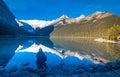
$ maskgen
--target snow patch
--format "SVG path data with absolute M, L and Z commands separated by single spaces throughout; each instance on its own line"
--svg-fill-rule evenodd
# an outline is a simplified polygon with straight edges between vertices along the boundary
M 45 27 L 51 24 L 57 20 L 46 21 L 44 20 L 20 20 L 18 21 L 24 22 L 30 25 L 35 26 L 41 28 Z
M 77 22 L 78 22 L 86 17 L 86 16 L 82 14 L 83 15 L 78 16 L 80 17 L 75 18 Z

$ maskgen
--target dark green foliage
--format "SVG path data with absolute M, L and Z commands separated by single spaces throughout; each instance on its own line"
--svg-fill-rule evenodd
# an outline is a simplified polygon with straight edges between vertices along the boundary
M 107 39 L 113 40 L 117 40 L 117 37 L 120 36 L 120 25 L 115 25 L 111 27 L 108 31 L 108 36 L 109 38 Z

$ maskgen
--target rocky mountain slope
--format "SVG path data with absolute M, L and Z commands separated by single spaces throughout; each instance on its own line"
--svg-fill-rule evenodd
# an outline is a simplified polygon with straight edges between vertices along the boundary
M 16 35 L 18 32 L 18 26 L 15 20 L 15 16 L 12 14 L 7 6 L 3 1 L 4 0 L 0 0 L 0 35 Z
M 58 30 L 53 31 L 51 35 L 54 36 L 71 36 L 75 37 L 73 36 L 82 37 L 103 37 L 107 36 L 108 30 L 108 29 L 114 25 L 120 25 L 120 17 L 113 14 L 109 12 L 95 12 L 95 13 L 89 16 L 83 16 L 83 18 L 78 21 L 80 22 L 68 24 L 64 26 L 57 29 Z

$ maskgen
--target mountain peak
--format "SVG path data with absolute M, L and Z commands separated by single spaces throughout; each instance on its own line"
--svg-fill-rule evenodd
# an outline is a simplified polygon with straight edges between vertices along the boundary
M 67 15 L 63 14 L 60 18 L 60 19 L 64 19 L 69 18 Z
M 93 14 L 89 16 L 88 15 L 86 19 L 88 20 L 95 19 L 100 19 L 111 16 L 112 15 L 114 15 L 112 13 L 108 12 L 102 12 L 98 11 L 94 13 Z
M 78 22 L 86 17 L 84 14 L 80 15 L 79 17 L 75 18 L 77 22 Z
M 104 13 L 100 11 L 96 11 L 94 14 L 96 15 Z
M 90 15 L 90 17 L 94 17 L 102 15 L 104 12 L 97 11 L 95 12 L 94 13 Z
M 113 15 L 111 12 L 104 12 L 104 15 L 110 16 Z
M 58 18 L 54 20 L 49 21 L 43 20 L 18 20 L 20 21 L 28 24 L 35 28 L 39 28 L 37 27 L 42 28 L 43 28 L 47 26 L 56 24 L 60 22 L 61 23 L 60 21 L 64 20 L 69 23 L 80 22 L 83 20 L 89 20 L 96 19 L 94 20 L 100 19 L 113 15 L 112 13 L 108 12 L 104 12 L 96 11 L 96 12 L 90 15 L 91 16 L 86 16 L 83 14 L 76 18 L 70 18 L 66 15 L 64 14 Z M 23 24 L 18 22 L 19 26 L 23 26 Z

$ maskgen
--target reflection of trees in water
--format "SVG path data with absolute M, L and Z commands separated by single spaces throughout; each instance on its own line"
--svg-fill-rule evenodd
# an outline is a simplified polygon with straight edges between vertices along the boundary
M 10 59 L 14 56 L 15 52 L 15 51 L 18 47 L 21 41 L 15 38 L 5 38 L 1 37 L 0 40 L 0 67 L 1 65 L 6 66 Z
M 114 51 L 111 53 L 115 55 L 110 56 L 112 55 L 108 53 L 106 48 L 106 44 L 104 43 L 96 42 L 95 43 L 94 38 L 71 38 L 73 39 L 69 38 L 54 38 L 56 39 L 52 39 L 57 45 L 58 46 L 67 50 L 75 51 L 79 51 L 77 52 L 83 55 L 88 55 L 92 58 L 96 57 L 104 59 L 108 61 L 113 60 L 119 59 L 119 56 L 118 56 L 120 49 L 119 51 L 120 47 L 120 46 L 114 44 L 112 44 L 116 46 L 112 47 L 109 48 L 113 48 L 110 50 Z
M 119 57 L 120 53 L 120 49 L 118 48 L 120 48 L 118 44 L 106 43 L 106 50 L 110 55 L 112 58 L 112 60 L 120 59 L 120 55 Z

